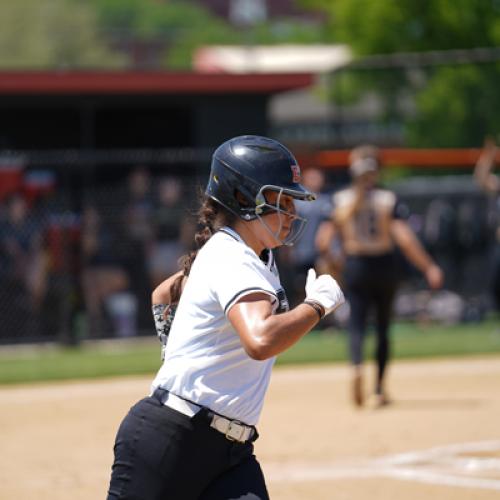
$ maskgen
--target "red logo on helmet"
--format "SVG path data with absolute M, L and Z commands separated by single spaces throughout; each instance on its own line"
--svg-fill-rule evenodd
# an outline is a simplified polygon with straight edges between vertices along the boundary
M 299 166 L 295 164 L 296 165 L 291 165 L 292 177 L 292 179 L 294 183 L 300 183 L 301 179 L 301 175 L 300 168 Z

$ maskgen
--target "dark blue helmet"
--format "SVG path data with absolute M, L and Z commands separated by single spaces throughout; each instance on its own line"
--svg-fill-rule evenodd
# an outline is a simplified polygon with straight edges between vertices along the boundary
M 250 135 L 246 135 L 233 138 L 220 145 L 213 154 L 209 181 L 206 190 L 206 194 L 234 214 L 245 220 L 252 220 L 271 211 L 275 208 L 267 205 L 263 195 L 264 191 L 270 190 L 289 195 L 298 200 L 314 200 L 316 196 L 300 184 L 301 178 L 300 168 L 294 156 L 287 148 L 277 141 L 266 137 Z

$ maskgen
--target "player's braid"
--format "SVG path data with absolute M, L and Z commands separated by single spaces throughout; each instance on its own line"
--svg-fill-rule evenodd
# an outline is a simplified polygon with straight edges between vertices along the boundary
M 190 270 L 198 252 L 216 231 L 223 226 L 229 224 L 233 218 L 223 207 L 210 198 L 205 198 L 198 212 L 198 224 L 200 228 L 195 234 L 194 239 L 197 248 L 180 258 L 180 263 L 183 273 L 173 283 L 170 290 L 171 302 L 175 303 L 179 301 L 182 289 L 183 278 L 189 276 Z

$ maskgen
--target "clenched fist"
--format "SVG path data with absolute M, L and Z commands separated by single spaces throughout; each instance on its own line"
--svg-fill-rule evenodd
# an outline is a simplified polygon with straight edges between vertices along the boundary
M 312 301 L 321 305 L 324 309 L 326 315 L 334 311 L 339 306 L 345 302 L 344 294 L 336 281 L 332 276 L 324 274 L 317 277 L 315 271 L 312 267 L 308 272 L 305 286 L 306 296 L 306 301 Z

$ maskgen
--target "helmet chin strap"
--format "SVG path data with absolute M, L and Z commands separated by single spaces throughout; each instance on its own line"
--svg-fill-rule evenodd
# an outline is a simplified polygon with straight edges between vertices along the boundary
M 280 208 L 280 201 L 283 193 L 283 189 L 280 189 L 274 205 L 269 204 L 265 199 L 262 192 L 259 193 L 257 197 L 258 204 L 256 208 L 256 214 L 259 221 L 269 234 L 278 242 L 280 246 L 292 246 L 302 233 L 307 221 L 305 219 Z M 272 230 L 266 222 L 261 214 L 264 207 L 272 209 L 278 214 L 279 222 L 279 226 L 276 232 L 273 232 Z M 279 238 L 283 228 L 283 218 L 285 215 L 291 217 L 292 219 L 290 231 L 285 239 Z M 299 228 L 293 233 L 293 227 L 296 223 L 300 224 Z

